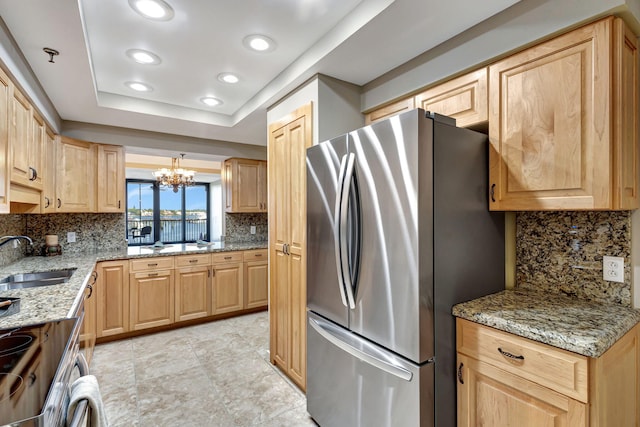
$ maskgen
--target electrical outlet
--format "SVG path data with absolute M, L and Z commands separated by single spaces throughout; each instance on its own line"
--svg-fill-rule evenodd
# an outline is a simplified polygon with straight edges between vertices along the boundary
M 603 280 L 624 283 L 624 257 L 619 257 L 603 256 Z
M 75 243 L 76 241 L 76 233 L 74 232 L 68 232 L 67 235 L 67 242 L 70 243 Z
M 256 226 L 252 226 L 254 225 L 250 226 L 250 234 L 254 235 L 255 233 L 256 235 Z

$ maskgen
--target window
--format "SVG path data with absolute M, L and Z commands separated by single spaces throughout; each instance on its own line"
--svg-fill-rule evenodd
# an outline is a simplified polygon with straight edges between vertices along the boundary
M 200 183 L 187 187 L 182 187 L 175 194 L 172 189 L 160 186 L 154 181 L 128 179 L 127 184 L 127 216 L 126 220 L 127 240 L 130 245 L 138 245 L 151 244 L 157 241 L 165 243 L 176 243 L 193 242 L 197 240 L 210 240 L 210 213 L 209 184 Z

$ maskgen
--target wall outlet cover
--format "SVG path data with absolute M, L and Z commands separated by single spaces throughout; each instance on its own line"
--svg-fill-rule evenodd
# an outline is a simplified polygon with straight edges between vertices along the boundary
M 250 234 L 256 234 L 256 226 L 252 226 L 254 225 L 250 226 Z
M 603 279 L 607 281 L 611 281 L 615 282 L 624 283 L 624 257 L 603 256 Z
M 76 233 L 74 232 L 68 232 L 67 235 L 67 241 L 68 243 L 72 243 L 76 242 Z

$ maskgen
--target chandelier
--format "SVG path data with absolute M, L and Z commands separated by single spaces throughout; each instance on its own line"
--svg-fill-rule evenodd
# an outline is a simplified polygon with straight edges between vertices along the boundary
M 171 169 L 163 168 L 156 171 L 152 174 L 156 177 L 157 182 L 161 185 L 173 188 L 173 192 L 177 193 L 180 186 L 189 186 L 194 184 L 194 178 L 195 172 L 192 170 L 181 169 L 179 160 L 184 158 L 184 153 L 180 153 L 180 159 L 172 158 L 172 164 Z

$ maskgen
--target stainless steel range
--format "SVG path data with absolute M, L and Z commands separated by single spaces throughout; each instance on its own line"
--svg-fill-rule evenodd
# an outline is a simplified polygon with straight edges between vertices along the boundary
M 0 330 L 0 426 L 24 426 L 64 426 L 69 395 L 69 384 L 74 366 L 79 365 L 82 376 L 86 370 L 86 365 L 78 350 L 78 341 L 82 317 L 78 317 L 20 327 Z

